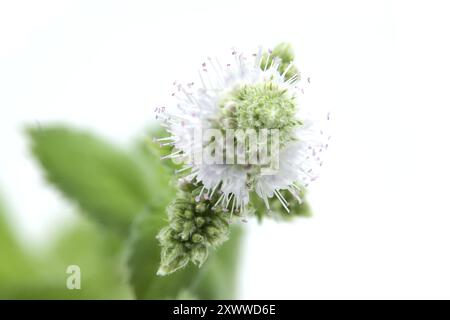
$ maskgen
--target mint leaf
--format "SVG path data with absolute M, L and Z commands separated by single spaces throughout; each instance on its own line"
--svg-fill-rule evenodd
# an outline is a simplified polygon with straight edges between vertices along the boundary
M 93 219 L 100 223 L 126 232 L 135 215 L 142 210 L 146 204 L 157 198 L 151 194 L 152 186 L 157 185 L 158 175 L 153 176 L 150 170 L 145 171 L 136 159 L 119 149 L 97 137 L 87 132 L 58 126 L 51 126 L 42 128 L 31 128 L 27 131 L 30 138 L 33 153 L 45 171 L 47 179 L 61 190 L 64 195 L 75 202 Z
M 121 274 L 121 240 L 117 234 L 99 228 L 95 225 L 84 222 L 77 223 L 66 230 L 57 237 L 52 247 L 41 251 L 39 255 L 25 256 L 25 258 L 17 259 L 21 252 L 16 251 L 17 247 L 11 243 L 0 243 L 0 258 L 2 262 L 0 266 L 0 299 L 126 299 L 130 299 L 130 291 Z M 66 286 L 67 275 L 66 270 L 69 265 L 76 265 L 80 267 L 82 272 L 82 290 L 68 290 Z M 5 275 L 4 270 L 10 270 Z M 0 234 L 1 239 L 5 238 Z
M 5 206 L 0 202 L 0 282 L 2 285 L 12 281 L 27 279 L 33 276 L 34 272 L 32 268 L 32 262 L 30 258 L 22 247 L 18 242 L 15 235 L 11 229 L 7 216 Z
M 242 246 L 242 241 L 244 233 L 243 227 L 235 224 L 231 229 L 229 240 L 210 255 L 207 263 L 203 266 L 201 271 L 198 276 L 197 284 L 192 287 L 192 291 L 196 293 L 196 295 L 205 299 L 234 299 L 236 294 L 238 281 L 237 277 L 238 273 L 238 268 L 240 264 L 240 258 Z

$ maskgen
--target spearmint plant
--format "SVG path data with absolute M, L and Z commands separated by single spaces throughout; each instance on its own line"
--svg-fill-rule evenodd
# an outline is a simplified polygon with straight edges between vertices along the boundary
M 245 221 L 248 216 L 255 215 L 259 218 L 277 216 L 273 211 L 282 208 L 288 215 L 303 202 L 305 189 L 317 176 L 318 169 L 322 165 L 321 154 L 327 145 L 322 132 L 310 117 L 308 107 L 302 104 L 303 84 L 304 80 L 294 65 L 294 54 L 290 45 L 282 43 L 272 51 L 262 51 L 249 55 L 233 50 L 229 62 L 223 63 L 216 59 L 209 58 L 201 66 L 199 86 L 192 82 L 187 84 L 175 83 L 174 108 L 162 115 L 165 127 L 169 135 L 158 140 L 164 146 L 172 146 L 172 152 L 164 157 L 173 159 L 185 165 L 179 172 L 185 174 L 180 179 L 180 193 L 168 208 L 168 225 L 161 230 L 158 236 L 161 246 L 161 264 L 157 275 L 167 275 L 185 266 L 190 262 L 200 266 L 206 261 L 209 251 L 227 241 L 230 224 L 238 218 Z M 257 138 L 267 138 L 269 134 L 273 139 L 267 144 Z M 216 133 L 206 137 L 201 133 L 209 130 Z M 204 162 L 205 151 L 213 162 Z M 252 140 L 244 135 L 249 132 L 254 134 Z M 275 161 L 258 161 L 267 160 L 265 156 Z M 253 156 L 253 161 L 245 161 Z M 235 159 L 244 159 L 241 163 Z
M 125 150 L 89 132 L 60 125 L 30 126 L 27 131 L 32 152 L 44 171 L 46 179 L 64 195 L 84 217 L 95 225 L 91 230 L 75 229 L 62 249 L 64 262 L 62 266 L 52 263 L 41 269 L 53 274 L 64 275 L 67 263 L 76 264 L 91 274 L 84 276 L 84 289 L 79 292 L 63 290 L 65 278 L 46 282 L 47 274 L 32 274 L 31 290 L 23 289 L 33 295 L 35 288 L 41 288 L 55 298 L 106 297 L 133 297 L 139 299 L 229 299 L 234 297 L 242 231 L 241 222 L 250 218 L 286 220 L 310 214 L 305 199 L 305 192 L 310 182 L 316 179 L 328 141 L 322 133 L 321 128 L 302 98 L 304 85 L 310 82 L 294 64 L 294 54 L 290 45 L 283 43 L 271 50 L 263 50 L 247 55 L 234 49 L 224 62 L 209 57 L 201 66 L 199 82 L 183 84 L 175 82 L 172 108 L 158 108 L 164 130 L 151 130 L 149 134 L 162 145 L 140 140 Z M 18 278 L 10 286 L 29 286 Z M 14 264 L 9 270 L 19 270 Z M 0 290 L 0 297 L 7 292 Z M 51 255 L 61 256 L 59 251 Z

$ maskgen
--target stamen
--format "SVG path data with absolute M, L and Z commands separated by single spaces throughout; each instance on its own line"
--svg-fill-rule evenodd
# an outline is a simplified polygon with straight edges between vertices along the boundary
M 279 194 L 277 190 L 274 190 L 274 193 L 282 205 L 288 213 L 290 212 L 286 205 L 283 201 L 281 194 Z
M 173 146 L 175 145 L 175 142 L 167 142 L 169 143 L 164 143 L 160 144 L 160 147 Z
M 301 204 L 303 203 L 303 201 L 294 190 L 290 187 L 287 189 L 294 197 L 295 198 L 296 198 L 300 205 Z
M 175 174 L 178 174 L 182 172 L 192 168 L 191 166 L 186 166 L 186 167 L 179 169 L 175 170 Z
M 183 154 L 179 154 L 183 151 L 181 150 L 179 150 L 175 152 L 168 155 L 164 156 L 161 157 L 161 160 L 177 157 L 181 156 L 185 156 Z
M 268 65 L 270 58 L 270 50 L 268 55 L 267 53 L 266 63 L 265 64 L 264 70 L 267 70 Z
M 203 192 L 206 188 L 207 187 L 203 186 L 198 196 L 200 198 L 202 196 Z
M 228 194 L 227 197 L 228 198 L 226 203 L 225 208 L 228 208 L 228 206 L 230 202 L 233 197 L 233 194 Z
M 229 222 L 231 223 L 232 218 L 234 210 L 235 203 L 236 201 L 236 197 L 233 197 L 232 207 L 229 218 Z
M 157 138 L 153 138 L 153 142 L 159 142 L 163 141 L 172 140 L 176 139 L 176 138 L 172 136 L 168 136 L 168 137 Z
M 216 189 L 221 182 L 220 180 L 213 188 L 211 192 L 211 195 L 209 196 L 211 199 L 214 194 Z
M 284 78 L 289 70 L 293 65 L 293 64 L 291 61 L 288 66 L 286 68 L 282 74 L 283 79 Z
M 213 206 L 213 208 L 217 207 L 217 206 L 223 198 L 224 196 L 224 194 L 222 193 L 218 200 L 216 202 Z

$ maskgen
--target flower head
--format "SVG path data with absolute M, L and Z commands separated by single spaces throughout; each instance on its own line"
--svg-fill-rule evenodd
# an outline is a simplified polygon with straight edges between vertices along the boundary
M 187 179 L 202 185 L 202 189 L 211 199 L 217 192 L 219 196 L 216 203 L 226 211 L 245 213 L 248 208 L 252 192 L 263 201 L 269 212 L 271 200 L 276 198 L 285 210 L 289 212 L 288 198 L 301 203 L 303 191 L 317 176 L 317 170 L 321 163 L 320 153 L 326 148 L 321 131 L 316 129 L 305 107 L 301 103 L 302 88 L 298 71 L 293 64 L 293 50 L 288 44 L 281 44 L 271 52 L 261 50 L 257 53 L 248 56 L 235 50 L 231 52 L 232 61 L 228 63 L 220 63 L 218 59 L 209 58 L 204 62 L 200 71 L 200 85 L 175 83 L 175 90 L 176 108 L 168 113 L 165 119 L 165 125 L 171 136 L 165 139 L 165 143 L 174 147 L 174 152 L 166 157 L 180 160 L 186 164 L 182 170 L 188 171 Z M 250 130 L 258 135 L 269 133 L 270 137 L 274 138 L 265 148 L 258 139 L 250 141 L 242 146 L 234 135 L 231 139 L 231 148 L 228 140 L 208 137 L 198 140 L 195 133 L 199 129 L 205 130 L 212 129 L 225 134 L 232 130 L 239 132 L 246 132 Z M 276 156 L 276 162 L 222 162 L 228 155 L 229 148 L 234 150 L 233 160 L 240 157 L 249 158 L 256 152 L 255 160 L 263 159 L 261 148 L 272 161 Z M 219 160 L 213 163 L 192 160 L 194 155 L 206 150 L 213 150 L 212 155 Z

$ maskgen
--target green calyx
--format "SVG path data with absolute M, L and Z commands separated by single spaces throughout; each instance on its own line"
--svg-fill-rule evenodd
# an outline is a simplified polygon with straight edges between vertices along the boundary
M 158 239 L 162 247 L 161 256 L 161 264 L 157 275 L 167 275 L 187 265 L 190 261 L 200 267 L 206 260 L 208 256 L 210 248 L 214 248 L 218 246 L 228 239 L 229 229 L 229 223 L 226 215 L 220 207 L 212 208 L 217 199 L 208 199 L 204 197 L 198 197 L 199 189 L 191 184 L 186 184 L 181 187 L 182 191 L 174 202 L 168 207 L 169 225 L 162 229 L 158 235 Z

